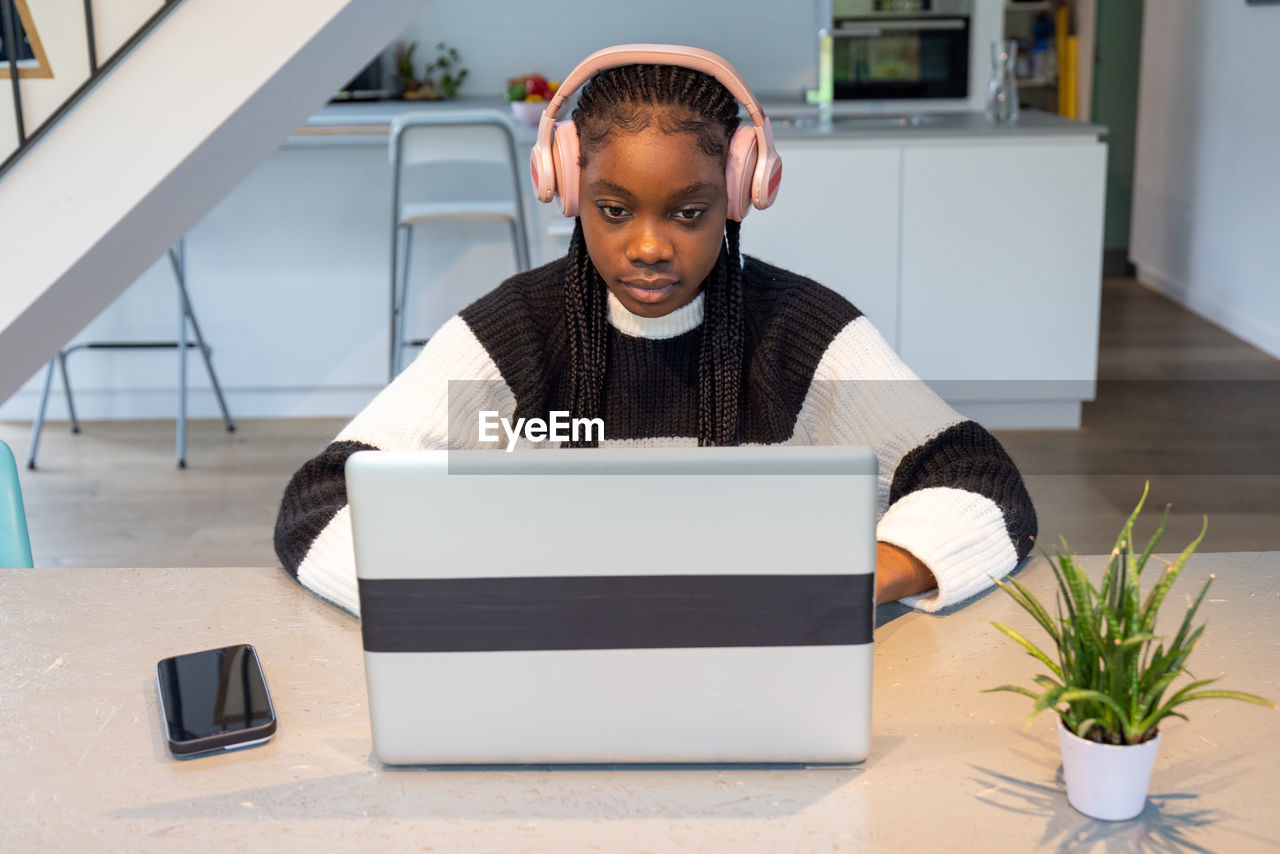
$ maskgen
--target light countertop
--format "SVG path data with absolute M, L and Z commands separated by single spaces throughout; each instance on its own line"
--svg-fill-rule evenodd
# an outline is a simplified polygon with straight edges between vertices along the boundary
M 1002 139 L 1060 136 L 1099 138 L 1107 133 L 1104 126 L 1067 119 L 1039 110 L 1025 109 L 1015 125 L 994 125 L 982 113 L 872 114 L 846 112 L 837 104 L 831 125 L 824 126 L 818 122 L 816 108 L 796 100 L 765 100 L 762 105 L 774 124 L 775 138 L 790 142 L 827 140 L 885 142 L 954 138 L 958 137 Z M 496 98 L 484 99 L 460 99 L 448 102 L 398 101 L 330 103 L 314 114 L 288 141 L 292 145 L 324 143 L 384 144 L 392 120 L 402 112 L 448 108 L 487 108 L 507 111 L 506 102 Z M 517 122 L 519 141 L 533 143 L 535 126 Z
M 1136 820 L 1114 824 L 1090 820 L 1067 805 L 1053 717 L 1044 713 L 1027 726 L 1028 699 L 981 691 L 1006 682 L 1027 684 L 1041 667 L 989 624 L 996 619 L 1035 638 L 1034 623 L 1004 594 L 995 590 L 945 617 L 885 606 L 877 612 L 872 745 L 869 759 L 856 765 L 814 768 L 791 766 L 386 768 L 372 758 L 358 622 L 303 590 L 278 568 L 237 569 L 45 569 L 0 571 L 0 644 L 6 659 L 0 680 L 1 848 L 17 850 L 334 850 L 360 846 L 378 850 L 669 851 L 1194 850 L 1249 852 L 1280 848 L 1280 713 L 1241 703 L 1209 700 L 1188 707 L 1189 721 L 1165 725 L 1147 807 Z M 240 642 L 256 644 L 279 714 L 279 732 L 264 746 L 184 762 L 167 754 L 156 698 L 155 662 L 168 655 Z M 1180 601 L 1212 572 L 1218 576 L 1199 615 L 1210 624 L 1190 663 L 1199 678 L 1226 674 L 1221 686 L 1280 696 L 1280 552 L 1195 555 L 1171 594 L 1163 620 L 1177 624 Z M 1039 557 L 1017 576 L 1032 591 L 1052 602 L 1053 577 Z M 1084 564 L 1096 576 L 1103 558 L 1087 557 Z

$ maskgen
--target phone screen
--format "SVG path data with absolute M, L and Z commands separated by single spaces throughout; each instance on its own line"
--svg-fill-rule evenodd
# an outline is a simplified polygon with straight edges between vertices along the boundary
M 157 669 L 159 688 L 169 741 L 173 743 L 196 741 L 246 730 L 260 729 L 274 723 L 274 713 L 257 655 L 252 645 L 243 644 L 177 656 L 161 660 Z

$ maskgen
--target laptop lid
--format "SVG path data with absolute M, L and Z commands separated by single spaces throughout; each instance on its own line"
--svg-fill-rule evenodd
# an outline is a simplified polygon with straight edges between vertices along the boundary
M 769 446 L 722 448 L 569 449 L 516 451 L 360 452 L 348 459 L 347 476 L 359 584 L 374 753 L 384 763 L 849 762 L 864 758 L 869 747 L 876 506 L 875 457 L 866 448 Z

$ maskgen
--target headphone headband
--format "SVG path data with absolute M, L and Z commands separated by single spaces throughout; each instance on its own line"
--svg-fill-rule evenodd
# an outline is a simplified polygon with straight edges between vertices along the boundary
M 547 125 L 553 125 L 560 110 L 569 97 L 598 71 L 634 64 L 668 65 L 684 67 L 708 74 L 722 83 L 747 110 L 755 126 L 762 127 L 764 116 L 762 108 L 745 81 L 733 66 L 717 54 L 698 48 L 676 45 L 636 43 L 620 45 L 599 50 L 589 56 L 566 77 L 544 111 L 539 127 L 539 137 Z
M 634 64 L 665 65 L 687 68 L 704 73 L 719 81 L 746 110 L 753 126 L 739 128 L 730 143 L 726 181 L 729 194 L 729 219 L 741 220 L 752 205 L 761 209 L 768 207 L 775 198 L 781 173 L 781 161 L 774 148 L 771 125 L 755 96 L 735 68 L 720 56 L 708 51 L 688 46 L 660 44 L 624 44 L 596 51 L 571 71 L 548 103 L 539 120 L 536 142 L 531 153 L 531 175 L 538 201 L 549 202 L 559 193 L 565 216 L 574 216 L 577 210 L 577 134 L 572 122 L 561 122 L 563 132 L 557 133 L 557 115 L 572 94 L 599 71 Z

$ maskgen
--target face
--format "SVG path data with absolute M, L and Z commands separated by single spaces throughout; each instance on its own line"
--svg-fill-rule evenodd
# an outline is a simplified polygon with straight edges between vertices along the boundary
M 613 294 L 632 314 L 659 318 L 693 301 L 719 257 L 726 222 L 727 196 L 724 167 L 719 159 L 703 152 L 693 134 L 668 134 L 652 124 L 638 133 L 619 133 L 599 150 L 591 153 L 580 179 L 579 208 L 585 241 L 591 260 Z

